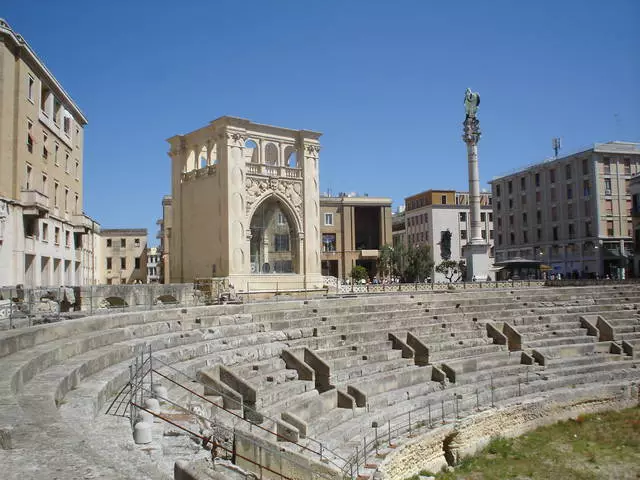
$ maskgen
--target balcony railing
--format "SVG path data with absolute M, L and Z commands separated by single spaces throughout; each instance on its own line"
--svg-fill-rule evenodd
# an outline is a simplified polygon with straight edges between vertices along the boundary
M 23 214 L 28 215 L 45 216 L 49 211 L 49 197 L 37 190 L 30 189 L 21 191 L 21 201 L 24 207 Z
M 271 176 L 275 177 L 294 178 L 302 178 L 302 169 L 298 168 L 291 168 L 287 167 L 252 163 L 247 163 L 247 173 L 251 174 Z

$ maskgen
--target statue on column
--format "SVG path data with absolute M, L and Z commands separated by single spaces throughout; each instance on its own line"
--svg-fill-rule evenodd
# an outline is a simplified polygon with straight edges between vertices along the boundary
M 476 113 L 480 104 L 480 97 L 478 92 L 472 92 L 470 88 L 467 88 L 465 94 L 465 98 L 464 102 L 465 106 L 466 116 L 467 120 L 469 117 L 476 118 Z

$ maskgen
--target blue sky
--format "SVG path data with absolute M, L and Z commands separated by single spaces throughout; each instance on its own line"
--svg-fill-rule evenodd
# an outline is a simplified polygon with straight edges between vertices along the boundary
M 85 211 L 106 227 L 148 227 L 151 244 L 155 244 L 156 220 L 161 214 L 161 196 L 170 193 L 170 167 L 165 139 L 177 133 L 187 133 L 222 115 L 240 116 L 257 122 L 323 132 L 320 171 L 321 189 L 392 197 L 396 206 L 407 196 L 429 188 L 467 189 L 466 148 L 461 139 L 464 88 L 470 87 L 483 97 L 479 114 L 483 136 L 478 147 L 482 187 L 494 176 L 552 155 L 551 138 L 561 136 L 565 153 L 608 140 L 640 141 L 640 1 L 632 0 L 444 2 L 426 1 L 255 1 L 235 2 L 195 1 L 44 1 L 5 0 L 0 16 L 23 35 L 78 104 L 89 120 L 85 140 Z

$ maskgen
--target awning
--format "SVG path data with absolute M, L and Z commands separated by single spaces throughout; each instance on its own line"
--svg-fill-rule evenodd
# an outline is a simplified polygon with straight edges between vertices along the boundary
M 554 268 L 548 265 L 544 265 L 544 264 L 540 266 L 540 270 L 543 271 L 552 271 L 553 269 Z

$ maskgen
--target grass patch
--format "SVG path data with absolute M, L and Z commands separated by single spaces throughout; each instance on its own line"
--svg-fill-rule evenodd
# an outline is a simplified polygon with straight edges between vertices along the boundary
M 437 480 L 497 480 L 513 478 L 552 479 L 599 479 L 640 478 L 640 407 L 635 407 L 627 410 L 586 415 L 535 430 L 515 439 L 494 438 L 478 455 L 464 459 L 450 472 L 443 471 L 435 475 Z

